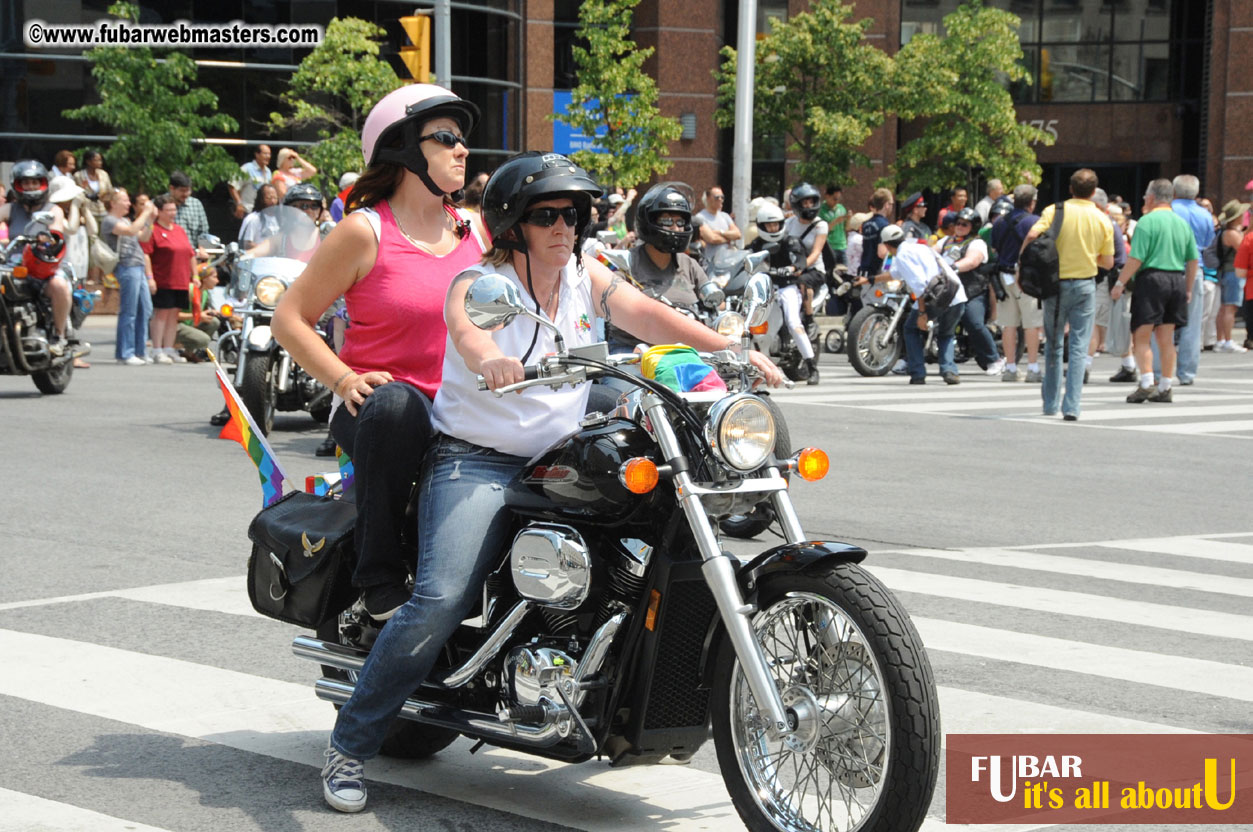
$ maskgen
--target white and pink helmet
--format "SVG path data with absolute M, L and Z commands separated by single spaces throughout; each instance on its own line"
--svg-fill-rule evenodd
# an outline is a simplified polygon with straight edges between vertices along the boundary
M 479 118 L 479 108 L 447 89 L 433 84 L 412 84 L 397 89 L 380 100 L 367 116 L 362 132 L 362 152 L 367 165 L 383 162 L 390 162 L 402 165 L 419 176 L 431 191 L 437 195 L 445 195 L 428 176 L 425 156 L 420 149 L 418 140 L 423 123 L 446 116 L 457 122 L 464 137 L 472 131 Z

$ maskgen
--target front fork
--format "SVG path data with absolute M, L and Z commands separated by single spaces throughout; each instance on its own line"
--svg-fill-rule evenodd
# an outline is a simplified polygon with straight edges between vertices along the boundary
M 903 301 L 898 304 L 890 321 L 888 326 L 884 329 L 880 336 L 879 349 L 886 347 L 888 339 L 893 337 L 897 337 L 898 327 L 909 306 L 908 301 Z
M 701 486 L 695 484 L 686 470 L 677 470 L 673 479 L 679 501 L 685 513 L 703 560 L 702 571 L 713 596 L 750 690 L 766 721 L 767 732 L 775 740 L 794 731 L 750 619 L 758 610 L 746 602 L 739 589 L 736 567 L 738 560 L 723 552 L 700 497 Z M 644 407 L 665 460 L 669 463 L 683 459 L 683 452 L 669 420 L 663 400 L 651 394 L 645 397 Z M 790 544 L 805 540 L 798 518 L 787 495 L 781 474 L 775 469 L 769 469 L 770 478 L 778 480 L 782 487 L 772 493 L 772 503 Z

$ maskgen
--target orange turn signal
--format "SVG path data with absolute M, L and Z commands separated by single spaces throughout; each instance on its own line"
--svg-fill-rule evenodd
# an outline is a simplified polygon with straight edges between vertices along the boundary
M 25 278 L 28 274 L 27 267 L 20 265 L 13 267 L 12 276 L 16 278 Z
M 220 310 L 221 315 L 228 318 L 233 316 L 233 307 L 228 304 L 224 304 Z
M 883 290 L 877 288 L 874 292 L 874 296 L 877 298 L 883 298 L 884 294 Z
M 749 327 L 750 334 L 758 335 L 767 334 L 769 330 L 769 322 L 756 326 Z
M 816 481 L 825 477 L 829 470 L 829 458 L 825 452 L 817 448 L 810 447 L 802 450 L 798 455 L 796 461 L 796 470 L 800 477 L 807 481 Z
M 631 492 L 637 494 L 644 494 L 653 490 L 659 482 L 659 473 L 656 464 L 647 458 L 637 457 L 628 460 L 621 465 L 619 472 L 620 482 Z
M 650 631 L 655 631 L 656 618 L 661 598 L 659 591 L 655 589 L 650 592 L 650 599 L 646 614 L 645 625 L 646 629 Z

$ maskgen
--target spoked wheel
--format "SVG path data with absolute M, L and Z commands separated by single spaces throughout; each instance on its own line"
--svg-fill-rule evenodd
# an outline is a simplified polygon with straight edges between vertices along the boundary
M 868 377 L 885 376 L 896 363 L 903 351 L 903 344 L 899 333 L 889 330 L 891 318 L 886 310 L 873 307 L 865 307 L 856 314 L 848 327 L 847 352 L 850 363 L 859 374 Z
M 789 736 L 772 740 L 727 638 L 723 641 L 714 683 L 713 726 L 720 768 L 735 806 L 748 828 L 757 832 L 914 832 L 924 821 L 938 775 L 940 741 L 938 704 L 931 668 L 912 623 L 885 588 L 857 566 L 841 565 L 822 576 L 784 575 L 763 585 L 754 626 L 795 731 Z
M 843 351 L 845 346 L 845 333 L 843 328 L 837 327 L 828 331 L 825 336 L 824 343 L 825 352 L 835 354 Z

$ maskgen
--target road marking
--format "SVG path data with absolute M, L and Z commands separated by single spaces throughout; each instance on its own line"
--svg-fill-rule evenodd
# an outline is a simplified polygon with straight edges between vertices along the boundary
M 1215 421 L 1162 425 L 1149 425 L 1127 426 L 1127 428 L 1142 431 L 1160 433 L 1183 434 L 1188 435 L 1248 431 L 1253 431 L 1253 420 L 1220 420 Z
M 1251 404 L 1203 406 L 1178 406 L 1164 407 L 1151 403 L 1136 405 L 1128 405 L 1125 409 L 1115 410 L 1102 410 L 1090 413 L 1085 411 L 1080 417 L 1080 421 L 1103 421 L 1170 418 L 1177 417 L 1194 417 L 1246 415 L 1253 409 Z
M 1253 702 L 1253 668 L 1211 661 L 1132 650 L 929 618 L 913 618 L 928 649 L 1017 663 L 1203 694 Z
M 11 790 L 0 787 L 0 832 L 168 832 L 163 829 L 103 814 L 69 804 Z
M 71 603 L 108 598 L 121 598 L 202 610 L 257 617 L 262 617 L 253 610 L 247 596 L 246 576 L 234 576 L 146 586 L 4 603 L 0 605 L 0 611 L 56 604 Z
M 867 570 L 878 577 L 895 592 L 906 592 L 973 602 L 1157 628 L 1208 636 L 1253 641 L 1253 617 L 1144 602 L 1035 586 L 1028 586 L 866 565 Z
M 911 549 L 881 550 L 877 554 L 894 553 L 971 563 L 1064 574 L 1077 578 L 1085 577 L 1129 583 L 1168 587 L 1244 597 L 1253 597 L 1253 580 L 1219 575 L 1210 575 L 1179 570 L 1103 561 L 1092 561 L 1080 558 L 1005 549 L 979 548 L 952 550 L 915 548 Z
M 1253 566 L 1253 545 L 1206 539 L 1199 537 L 1174 537 L 1172 538 L 1150 538 L 1117 540 L 1095 544 L 1103 548 L 1129 550 L 1238 563 Z

